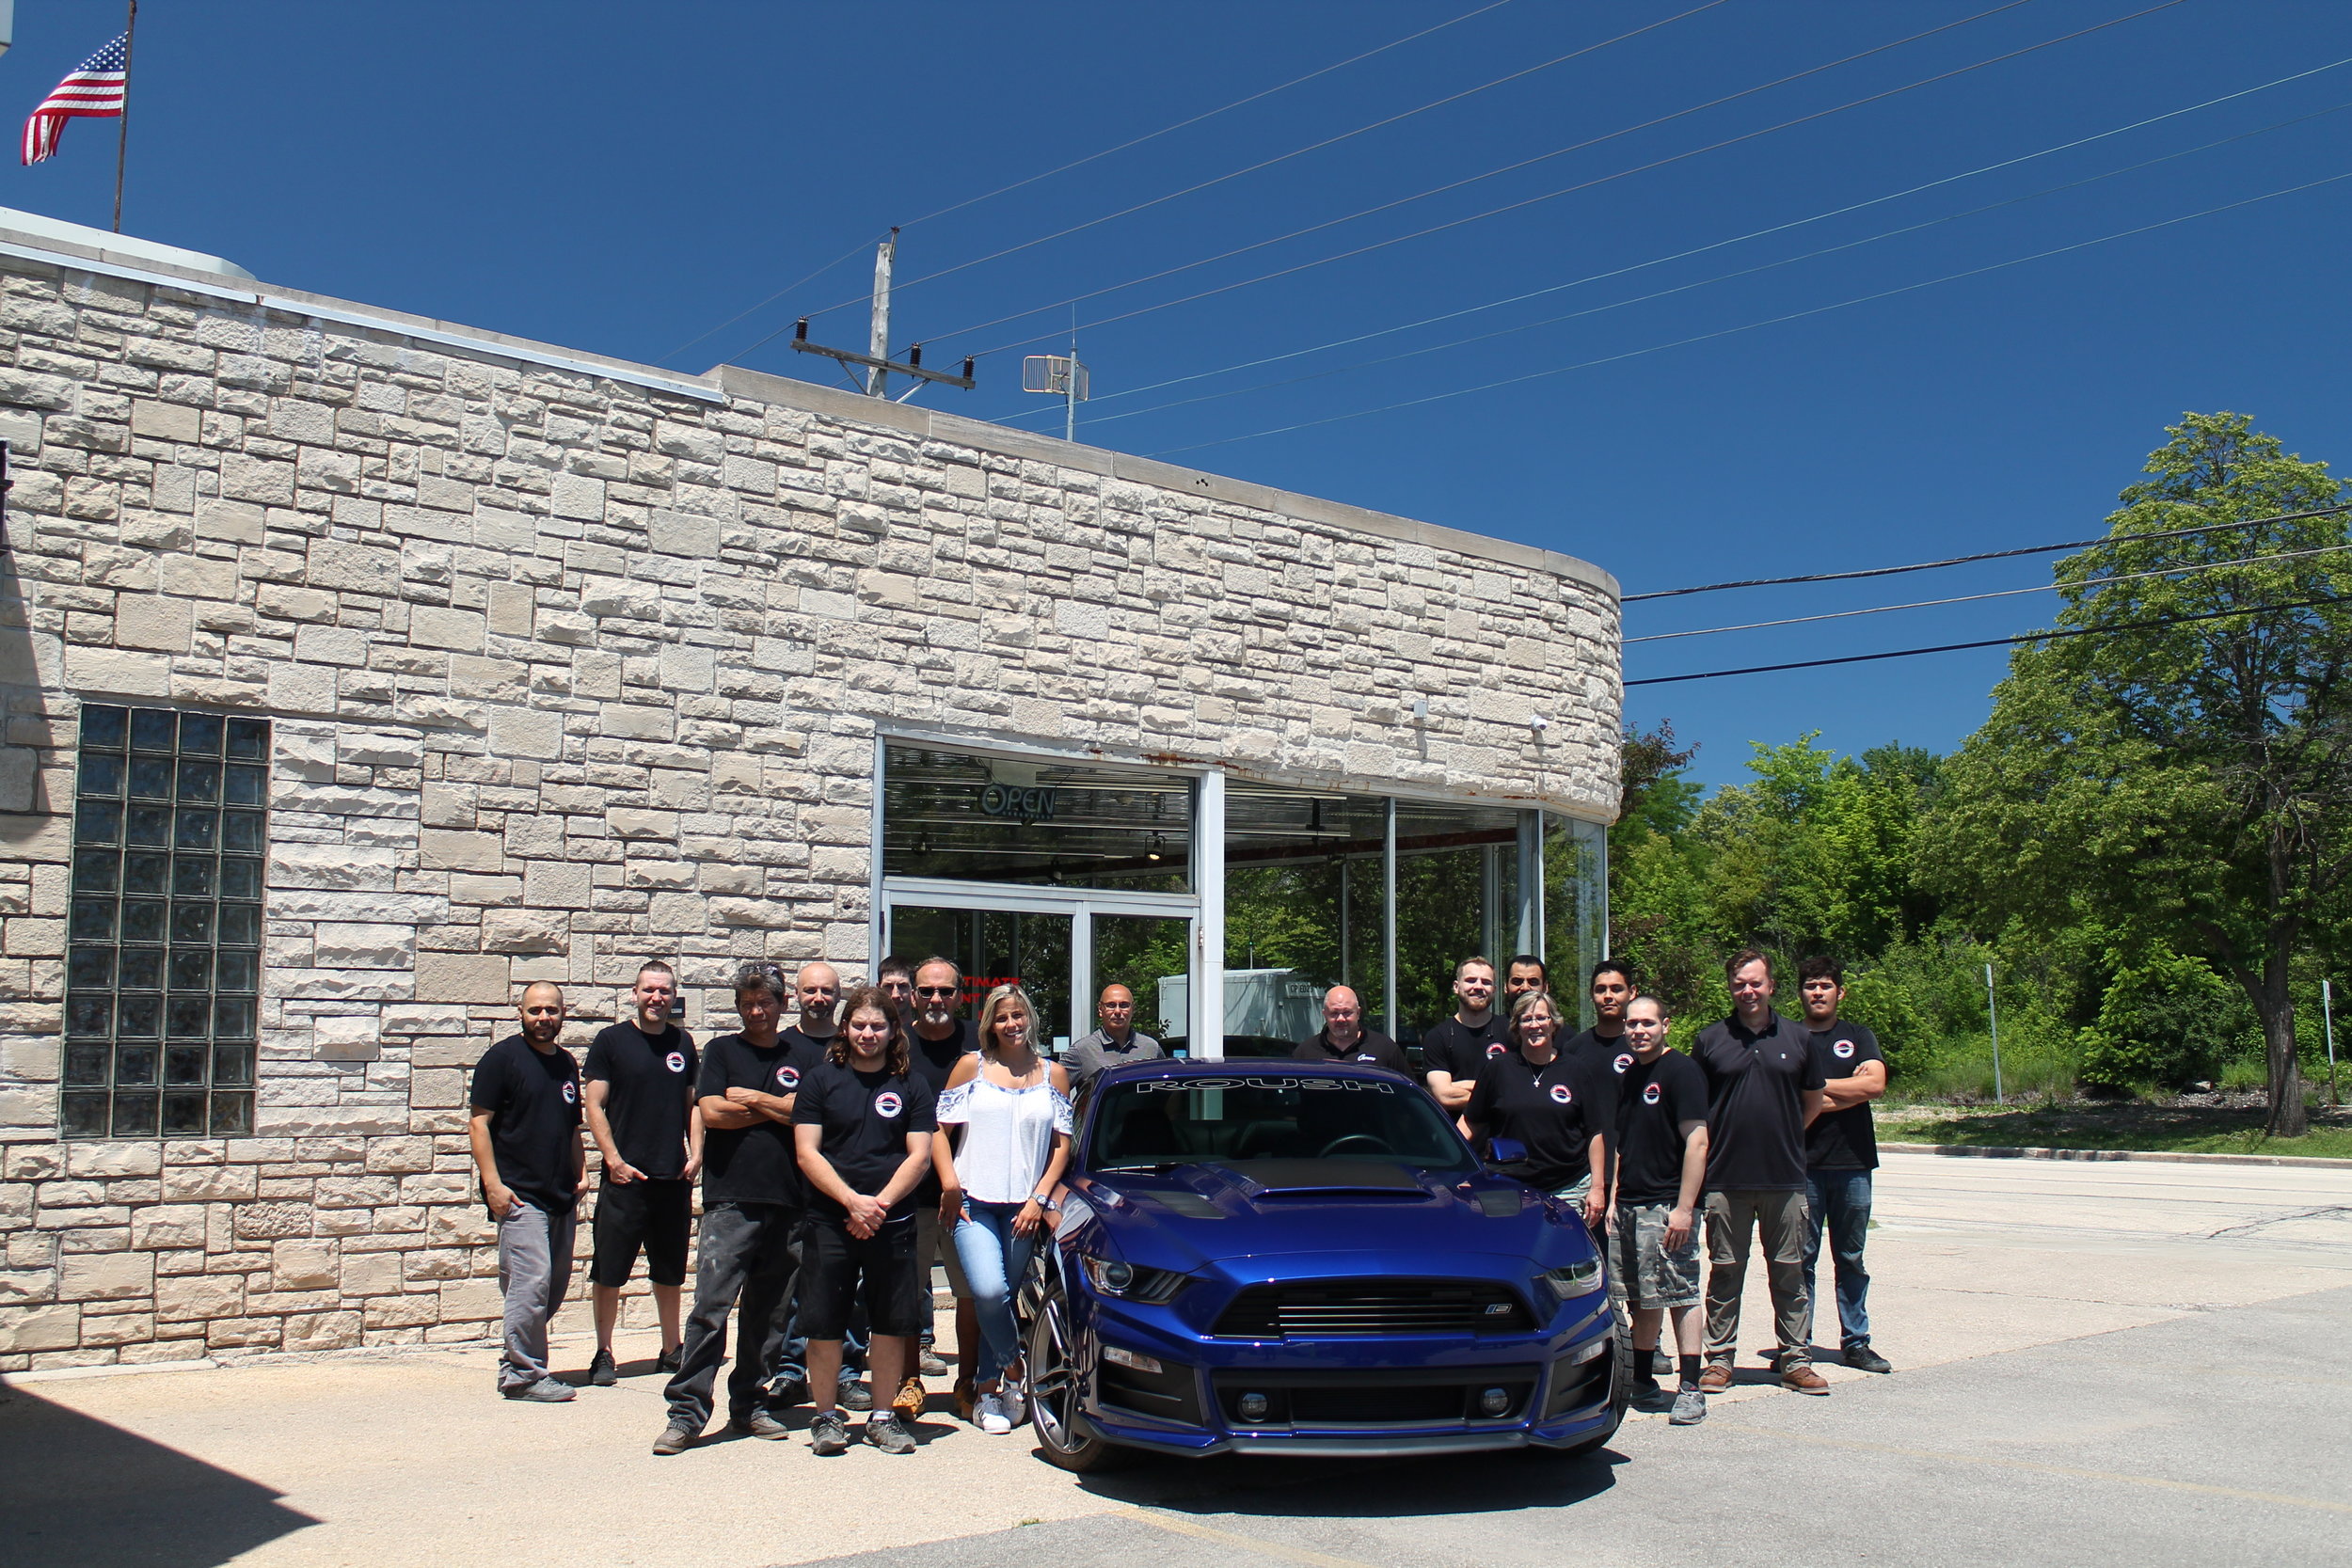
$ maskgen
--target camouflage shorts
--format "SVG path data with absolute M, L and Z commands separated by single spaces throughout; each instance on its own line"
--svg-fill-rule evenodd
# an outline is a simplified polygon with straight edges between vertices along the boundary
M 1613 1242 L 1616 1276 L 1625 1283 L 1629 1307 L 1644 1310 L 1696 1306 L 1701 1300 L 1699 1226 L 1694 1214 L 1692 1233 L 1681 1247 L 1669 1251 L 1665 1239 L 1672 1203 L 1643 1205 L 1620 1205 L 1617 1214 L 1617 1230 Z

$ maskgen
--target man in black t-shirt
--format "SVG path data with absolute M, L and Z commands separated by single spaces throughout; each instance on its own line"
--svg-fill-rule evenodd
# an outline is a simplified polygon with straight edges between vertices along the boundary
M 913 978 L 914 1022 L 909 1035 L 912 1069 L 938 1096 L 958 1060 L 978 1048 L 972 1023 L 957 1016 L 961 990 L 961 971 L 950 959 L 934 956 L 914 968 Z M 934 1172 L 927 1175 L 916 1195 L 915 1260 L 918 1275 L 928 1288 L 934 1265 L 943 1267 L 956 1305 L 955 1397 L 961 1407 L 973 1404 L 971 1348 L 978 1343 L 977 1315 L 949 1225 L 942 1223 L 942 1187 Z M 918 1345 L 917 1374 L 924 1376 L 947 1376 L 951 1365 L 936 1354 L 934 1333 L 928 1319 Z M 898 1405 L 911 1418 L 922 1413 L 920 1383 L 914 1389 L 900 1388 L 900 1400 L 913 1393 L 913 1406 Z
M 1518 954 L 1505 960 L 1503 992 L 1497 1009 L 1507 1020 L 1512 1006 L 1519 996 L 1528 992 L 1548 990 L 1548 968 L 1543 959 L 1534 954 Z
M 685 1325 L 679 1370 L 665 1387 L 670 1422 L 653 1449 L 658 1455 L 678 1453 L 697 1440 L 711 1417 L 717 1370 L 726 1356 L 726 1322 L 740 1301 L 740 1322 L 727 1386 L 730 1427 L 772 1441 L 789 1433 L 774 1412 L 797 1401 L 804 1385 L 786 1358 L 789 1299 L 800 1259 L 798 1234 L 807 1196 L 791 1139 L 790 1121 L 800 1085 L 818 1061 L 784 1040 L 778 1029 L 786 989 L 774 966 L 755 961 L 737 972 L 734 990 L 741 1032 L 714 1037 L 704 1047 L 699 1073 L 699 1109 L 704 1121 L 704 1207 L 694 1303 Z
M 634 1017 L 600 1031 L 592 1041 L 583 1071 L 586 1120 L 602 1158 L 602 1175 L 594 1217 L 595 1251 L 590 1272 L 598 1347 L 589 1371 L 592 1384 L 609 1387 L 618 1379 L 612 1347 L 620 1311 L 620 1298 L 641 1247 L 644 1250 L 662 1340 L 656 1370 L 674 1374 L 679 1364 L 681 1294 L 691 1223 L 692 1182 L 700 1168 L 703 1130 L 695 1099 L 699 1061 L 692 1038 L 669 1020 L 676 990 L 675 973 L 665 962 L 643 964 L 631 990 Z
M 560 987 L 540 981 L 526 988 L 519 1006 L 521 1032 L 493 1044 L 473 1069 L 468 1132 L 486 1204 L 496 1224 L 505 1337 L 497 1386 L 509 1399 L 559 1403 L 575 1398 L 573 1388 L 548 1373 L 548 1324 L 564 1299 L 570 1277 L 579 1196 L 585 1186 L 578 1064 L 558 1040 L 566 1011 Z
M 878 1386 L 899 1387 L 929 1308 L 916 1276 L 914 1259 L 914 1195 L 931 1165 L 936 1100 L 927 1081 L 910 1069 L 908 1043 L 880 992 L 867 988 L 850 994 L 840 1039 L 806 1082 L 793 1116 L 797 1152 L 811 1191 L 801 1312 L 817 1411 L 810 1427 L 811 1446 L 820 1455 L 843 1452 L 850 1439 L 834 1398 L 843 1341 L 853 1306 L 863 1304 L 871 1328 L 868 1354 Z M 914 1441 L 895 1406 L 875 1410 L 865 1424 L 864 1440 L 888 1453 L 913 1452 Z
M 1409 1077 L 1408 1063 L 1401 1048 L 1386 1035 L 1363 1027 L 1360 999 L 1351 988 L 1332 987 L 1324 997 L 1325 1026 L 1315 1034 L 1298 1042 L 1294 1051 L 1294 1059 L 1311 1062 L 1347 1062 L 1382 1067 Z
M 1830 1386 L 1812 1366 L 1807 1335 L 1810 1308 L 1804 1266 L 1807 1214 L 1804 1132 L 1820 1105 L 1823 1077 L 1814 1065 L 1808 1036 L 1799 1022 L 1783 1018 L 1771 1007 L 1775 986 L 1768 957 L 1747 948 L 1725 965 L 1735 1013 L 1698 1034 L 1692 1053 L 1708 1083 L 1709 1099 L 1706 1189 L 1708 1359 L 1701 1388 L 1711 1394 L 1730 1387 L 1746 1267 L 1756 1230 L 1761 1227 L 1779 1345 L 1777 1363 L 1783 1387 L 1806 1394 L 1827 1394 Z
M 1458 1116 L 1469 1101 L 1472 1088 L 1486 1062 L 1509 1052 L 1502 1018 L 1493 1010 L 1497 974 L 1491 959 L 1473 956 L 1457 963 L 1453 988 L 1458 1003 L 1456 1013 L 1422 1036 L 1426 1086 L 1447 1112 Z
M 1672 1317 L 1678 1352 L 1679 1386 L 1671 1406 L 1670 1424 L 1688 1425 L 1703 1419 L 1701 1278 L 1695 1213 L 1703 1185 L 1708 1148 L 1707 1089 L 1704 1075 L 1691 1059 L 1666 1048 L 1671 1020 L 1661 1001 L 1645 994 L 1620 1008 L 1627 1048 L 1636 1060 L 1618 1083 L 1615 1201 L 1611 1217 L 1613 1273 L 1622 1281 L 1626 1305 L 1631 1317 L 1636 1402 L 1647 1407 L 1658 1400 L 1654 1361 L 1664 1319 Z
M 1633 1065 L 1634 1057 L 1627 1039 L 1624 1022 L 1627 1007 L 1638 991 L 1630 969 L 1619 959 L 1604 958 L 1597 962 L 1590 974 L 1589 989 L 1596 1022 L 1572 1038 L 1563 1050 L 1588 1074 L 1590 1087 L 1613 1140 L 1619 1083 Z
M 1872 1031 L 1837 1017 L 1845 994 L 1840 967 L 1827 957 L 1814 957 L 1800 965 L 1800 992 L 1816 1069 L 1824 1076 L 1822 1110 L 1806 1130 L 1809 1208 L 1805 1273 L 1809 1301 L 1818 1307 L 1817 1266 L 1826 1225 L 1833 1252 L 1843 1362 L 1850 1367 L 1876 1373 L 1890 1372 L 1891 1365 L 1871 1347 L 1867 1301 L 1869 1279 L 1864 1255 L 1870 1217 L 1873 1176 L 1878 1161 L 1870 1101 L 1884 1093 L 1888 1075 L 1883 1052 Z

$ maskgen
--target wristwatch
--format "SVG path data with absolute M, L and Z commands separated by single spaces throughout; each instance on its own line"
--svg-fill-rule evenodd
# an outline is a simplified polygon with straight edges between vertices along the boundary
M 1033 1193 L 1030 1201 L 1034 1202 L 1041 1209 L 1048 1212 L 1054 1212 L 1058 1209 L 1050 1193 Z

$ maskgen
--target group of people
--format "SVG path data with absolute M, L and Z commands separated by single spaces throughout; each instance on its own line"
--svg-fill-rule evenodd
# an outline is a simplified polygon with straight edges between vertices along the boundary
M 519 1033 L 492 1046 L 473 1071 L 469 1129 L 485 1201 L 496 1223 L 505 1324 L 498 1387 L 510 1400 L 568 1402 L 577 1391 L 548 1369 L 548 1328 L 569 1282 L 578 1203 L 588 1188 L 582 1121 L 602 1156 L 590 1270 L 597 1340 L 589 1383 L 612 1385 L 620 1291 L 644 1254 L 660 1320 L 669 1418 L 652 1451 L 676 1455 L 700 1440 L 712 1417 L 731 1316 L 737 1327 L 726 1389 L 728 1429 L 747 1436 L 784 1439 L 789 1407 L 810 1404 L 809 1441 L 818 1453 L 841 1454 L 852 1441 L 844 1408 L 867 1412 L 859 1437 L 886 1453 L 913 1452 L 911 1423 L 928 1402 L 924 1378 L 950 1371 L 931 1346 L 931 1266 L 944 1262 L 958 1301 L 957 1408 L 985 1433 L 1007 1434 L 1024 1418 L 1012 1299 L 1045 1225 L 1070 1148 L 1071 1076 L 1038 1051 L 1039 1014 L 1017 984 L 991 990 L 973 1022 L 959 1016 L 963 978 L 949 959 L 882 964 L 874 986 L 847 990 L 830 964 L 805 963 L 789 983 L 774 965 L 748 963 L 733 977 L 738 1030 L 697 1044 L 673 1018 L 677 982 L 668 964 L 644 963 L 632 989 L 633 1016 L 596 1034 L 582 1067 L 557 1042 L 566 1015 L 561 988 L 538 982 L 521 996 Z M 692 1307 L 682 1301 L 697 1177 L 704 1200 Z
M 590 1271 L 597 1338 L 589 1382 L 611 1386 L 621 1291 L 644 1254 L 660 1328 L 669 1417 L 653 1452 L 682 1453 L 710 1424 L 731 1314 L 738 1324 L 726 1391 L 728 1429 L 758 1438 L 786 1438 L 785 1410 L 808 1402 L 811 1447 L 831 1455 L 850 1446 L 844 1409 L 866 1412 L 862 1440 L 888 1453 L 911 1452 L 929 1378 L 950 1372 L 932 1344 L 930 1277 L 943 1264 L 957 1303 L 955 1407 L 984 1433 L 1007 1434 L 1025 1418 L 1013 1299 L 1045 1231 L 1069 1154 L 1073 1103 L 1105 1069 L 1163 1055 L 1159 1042 L 1136 1029 L 1133 992 L 1112 984 L 1098 998 L 1100 1027 L 1051 1061 L 1039 1050 L 1043 1021 L 1018 984 L 994 987 L 972 1022 L 960 1015 L 964 981 L 952 960 L 887 958 L 872 985 L 846 990 L 833 966 L 747 964 L 733 978 L 738 1029 L 697 1045 L 675 1021 L 675 974 L 651 960 L 635 976 L 632 1017 L 596 1034 L 582 1067 L 557 1042 L 566 1016 L 561 988 L 542 981 L 522 993 L 518 1033 L 490 1047 L 473 1071 L 469 1129 L 485 1201 L 496 1223 L 505 1327 L 498 1386 L 508 1399 L 562 1403 L 577 1392 L 548 1369 L 548 1325 L 565 1294 L 586 1172 L 582 1122 L 602 1157 Z M 1786 1389 L 1827 1394 L 1811 1356 L 1814 1289 L 1824 1237 L 1833 1255 L 1844 1363 L 1872 1372 L 1891 1370 L 1870 1345 L 1865 1254 L 1876 1150 L 1869 1103 L 1886 1088 L 1885 1060 L 1871 1031 L 1840 1019 L 1842 973 L 1826 958 L 1800 965 L 1801 1018 L 1777 1012 L 1772 958 L 1751 948 L 1726 964 L 1733 1014 L 1697 1032 L 1687 1055 L 1667 1046 L 1673 1017 L 1620 960 L 1602 959 L 1588 976 L 1595 1023 L 1576 1034 L 1538 957 L 1462 959 L 1454 973 L 1454 1013 L 1422 1035 L 1421 1082 L 1499 1167 L 1578 1207 L 1611 1259 L 1611 1289 L 1630 1320 L 1638 1402 L 1691 1425 L 1733 1380 L 1746 1263 L 1761 1230 L 1777 1340 L 1766 1353 Z M 1406 1051 L 1364 1021 L 1361 998 L 1343 985 L 1326 992 L 1323 1027 L 1295 1045 L 1296 1060 L 1359 1063 L 1415 1077 Z M 697 1178 L 704 1205 L 693 1303 L 682 1300 Z M 1670 1322 L 1677 1353 L 1659 1350 Z
M 1604 958 L 1589 975 L 1594 1024 L 1567 1039 L 1565 1009 L 1549 991 L 1541 960 L 1524 955 L 1509 961 L 1499 1008 L 1495 965 L 1474 957 L 1456 967 L 1457 1012 L 1424 1037 L 1425 1085 L 1502 1168 L 1578 1206 L 1610 1256 L 1611 1287 L 1630 1317 L 1637 1404 L 1668 1410 L 1674 1425 L 1704 1419 L 1707 1396 L 1732 1386 L 1746 1267 L 1760 1230 L 1777 1337 L 1765 1353 L 1785 1389 L 1826 1396 L 1830 1385 L 1812 1365 L 1815 1289 L 1824 1236 L 1833 1254 L 1843 1363 L 1872 1373 L 1892 1370 L 1870 1344 L 1865 1254 L 1876 1147 L 1869 1104 L 1886 1088 L 1885 1058 L 1872 1032 L 1838 1016 L 1845 994 L 1840 966 L 1824 957 L 1799 965 L 1800 1018 L 1777 1011 L 1771 957 L 1749 948 L 1725 964 L 1733 1013 L 1695 1033 L 1688 1055 L 1666 1044 L 1674 1022 L 1664 999 L 1642 990 L 1624 962 Z M 1355 1059 L 1383 1060 L 1382 1039 L 1374 1036 Z M 1660 1337 L 1671 1320 L 1677 1354 L 1661 1355 Z M 1677 1377 L 1671 1395 L 1655 1381 L 1661 1367 Z M 1708 1259 L 1703 1291 L 1699 1253 L 1702 1227 Z M 1345 1053 L 1320 1035 L 1308 1044 Z

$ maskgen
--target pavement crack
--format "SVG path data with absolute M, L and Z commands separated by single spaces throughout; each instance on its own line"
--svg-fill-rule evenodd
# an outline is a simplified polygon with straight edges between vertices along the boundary
M 2249 1235 L 2275 1226 L 2304 1220 L 2352 1214 L 2352 1205 L 2335 1204 L 2262 1217 L 2207 1232 L 2207 1239 L 2220 1239 L 2225 1237 Z

